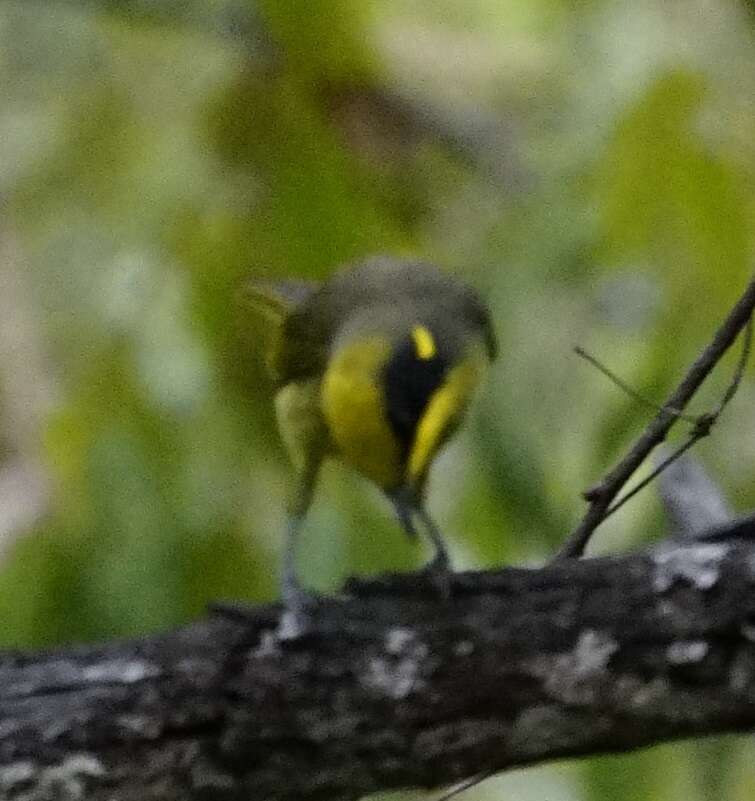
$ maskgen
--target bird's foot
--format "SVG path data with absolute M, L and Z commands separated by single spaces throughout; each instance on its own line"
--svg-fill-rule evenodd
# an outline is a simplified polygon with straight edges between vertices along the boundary
M 314 627 L 314 611 L 319 602 L 318 596 L 302 588 L 297 582 L 285 581 L 282 590 L 283 609 L 280 616 L 276 634 L 281 641 L 298 639 L 311 632 Z
M 451 599 L 453 592 L 453 584 L 454 572 L 452 568 L 447 554 L 443 551 L 440 551 L 419 571 L 437 591 L 441 598 L 446 601 Z

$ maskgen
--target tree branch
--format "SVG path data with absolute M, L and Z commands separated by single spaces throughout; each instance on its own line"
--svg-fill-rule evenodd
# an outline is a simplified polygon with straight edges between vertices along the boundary
M 47 798 L 96 801 L 234 801 L 251 798 L 279 801 L 351 800 L 381 789 L 438 786 L 488 771 L 563 757 L 635 748 L 673 738 L 755 729 L 755 522 L 745 519 L 730 524 L 740 540 L 726 542 L 726 528 L 715 531 L 715 541 L 669 542 L 647 552 L 622 557 L 563 562 L 537 570 L 514 569 L 458 575 L 452 603 L 443 601 L 414 574 L 350 584 L 348 597 L 321 601 L 312 612 L 312 630 L 303 638 L 283 642 L 275 634 L 280 608 L 268 605 L 215 616 L 175 632 L 142 639 L 40 653 L 4 653 L 0 659 L 0 798 L 18 801 Z
M 707 346 L 625 456 L 607 473 L 599 483 L 585 492 L 584 497 L 590 503 L 587 512 L 556 555 L 555 560 L 581 556 L 594 531 L 607 516 L 617 509 L 637 491 L 633 490 L 614 504 L 617 495 L 655 447 L 662 443 L 686 406 L 710 373 L 749 322 L 755 308 L 755 279 L 753 279 Z M 717 410 L 698 419 L 689 441 L 680 449 L 680 453 L 709 433 L 718 416 L 735 392 L 742 377 L 749 346 L 749 338 L 733 379 Z M 639 488 L 646 486 L 644 481 Z

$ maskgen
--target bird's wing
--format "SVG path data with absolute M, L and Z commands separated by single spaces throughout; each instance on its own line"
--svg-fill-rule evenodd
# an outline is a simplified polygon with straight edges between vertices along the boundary
M 295 280 L 273 281 L 253 279 L 246 283 L 242 291 L 242 303 L 269 323 L 266 339 L 268 339 L 267 364 L 276 384 L 283 385 L 303 374 L 312 373 L 310 366 L 313 362 L 313 345 L 307 337 L 303 338 L 293 335 L 290 330 L 290 320 L 299 316 L 309 300 L 321 285 L 315 281 Z

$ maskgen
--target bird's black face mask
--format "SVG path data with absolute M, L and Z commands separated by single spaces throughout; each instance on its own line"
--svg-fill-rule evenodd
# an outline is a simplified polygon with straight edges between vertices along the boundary
M 449 363 L 443 349 L 426 326 L 417 326 L 410 335 L 399 341 L 386 364 L 383 375 L 388 420 L 394 433 L 401 444 L 403 457 L 407 457 L 411 449 L 419 422 L 433 394 L 443 382 Z

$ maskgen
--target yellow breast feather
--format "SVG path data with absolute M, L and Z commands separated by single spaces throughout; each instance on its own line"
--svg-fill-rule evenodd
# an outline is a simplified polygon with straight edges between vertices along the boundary
M 476 346 L 447 374 L 444 381 L 431 397 L 418 425 L 408 462 L 408 477 L 411 484 L 421 486 L 431 463 L 438 450 L 453 432 L 484 372 L 486 360 L 482 347 Z
M 333 442 L 342 458 L 354 468 L 384 489 L 395 487 L 400 483 L 403 476 L 400 446 L 386 416 L 380 373 L 390 347 L 388 342 L 378 337 L 367 337 L 342 348 L 331 360 L 323 380 L 321 394 L 322 409 Z

